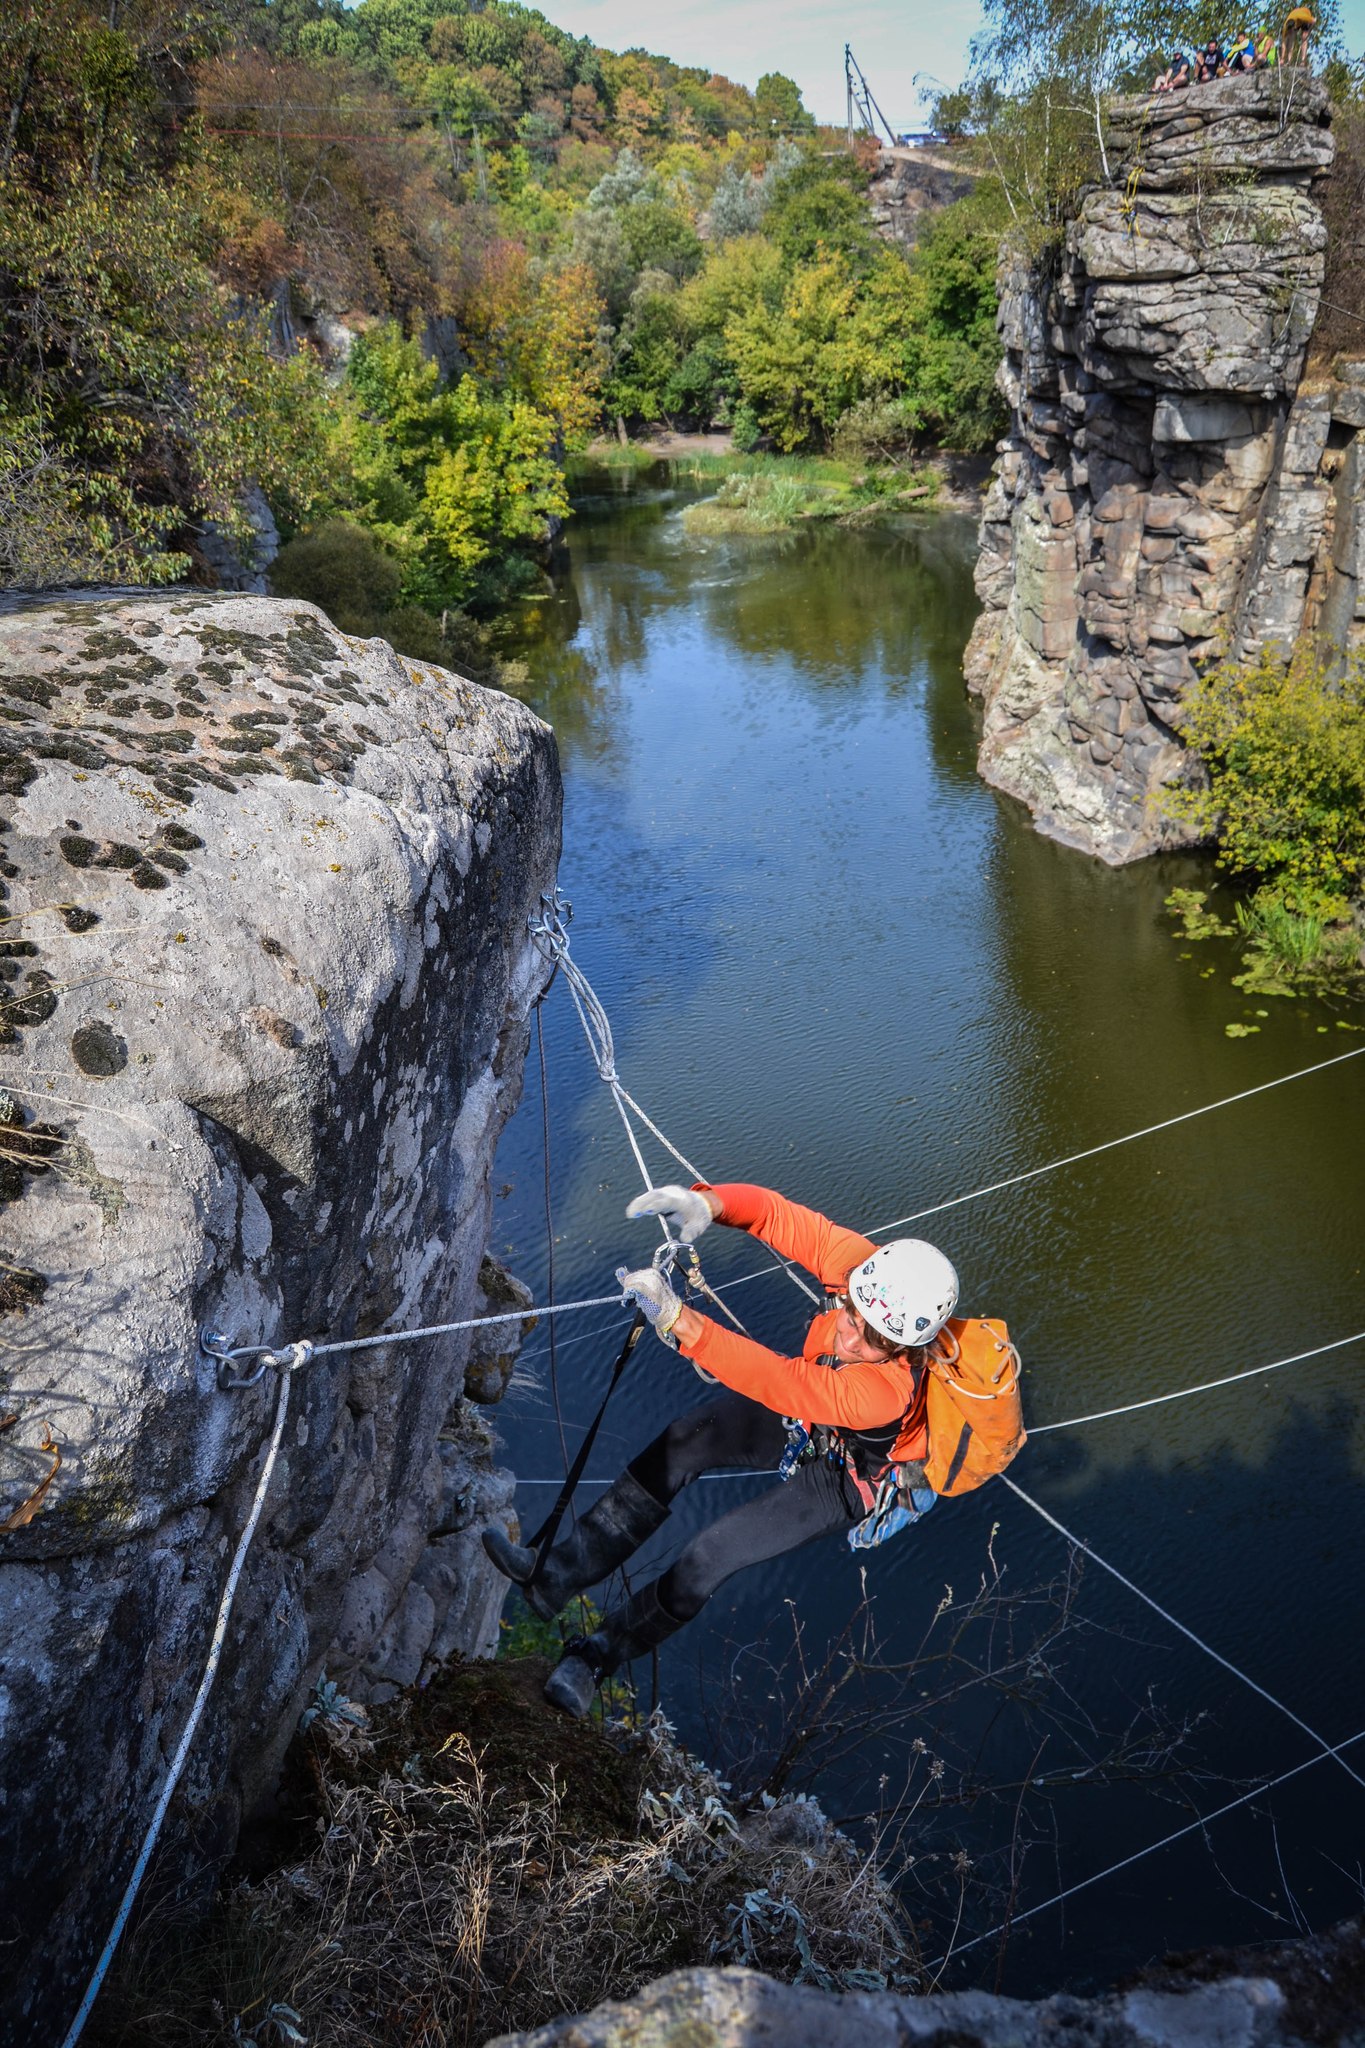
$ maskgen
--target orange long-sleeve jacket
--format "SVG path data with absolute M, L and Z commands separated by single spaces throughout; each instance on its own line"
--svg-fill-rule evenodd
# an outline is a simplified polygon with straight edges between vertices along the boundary
M 781 1415 L 837 1428 L 854 1439 L 863 1431 L 876 1431 L 876 1450 L 898 1462 L 926 1457 L 928 1446 L 926 1418 L 927 1375 L 900 1358 L 879 1362 L 832 1362 L 838 1308 L 817 1313 L 808 1330 L 800 1357 L 786 1357 L 703 1316 L 699 1337 L 680 1346 L 682 1353 L 725 1385 Z M 722 1199 L 719 1221 L 747 1231 L 783 1257 L 804 1266 L 826 1289 L 842 1290 L 850 1271 L 877 1249 L 871 1240 L 787 1199 L 775 1191 L 750 1184 L 696 1184 Z M 887 1426 L 900 1421 L 899 1434 L 888 1440 Z

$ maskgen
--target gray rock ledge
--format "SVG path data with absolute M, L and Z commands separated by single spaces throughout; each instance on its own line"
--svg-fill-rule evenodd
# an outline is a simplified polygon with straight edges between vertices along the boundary
M 0 618 L 0 798 L 4 904 L 0 1004 L 0 1336 L 0 1523 L 31 1497 L 59 1447 L 61 1466 L 31 1520 L 0 1536 L 0 1938 L 25 1963 L 0 1990 L 0 2039 L 48 2038 L 103 1936 L 202 1671 L 224 1573 L 253 1492 L 276 1383 L 224 1394 L 196 1345 L 201 1324 L 243 1343 L 358 1334 L 480 1314 L 510 1283 L 484 1263 L 494 1145 L 520 1093 L 529 1004 L 544 978 L 525 925 L 556 872 L 561 793 L 553 734 L 515 700 L 340 634 L 308 604 L 178 592 L 30 606 Z M 450 1651 L 487 1652 L 502 1599 L 476 1534 L 511 1498 L 486 1425 L 464 1398 L 467 1337 L 317 1360 L 296 1382 L 287 1433 L 216 1683 L 171 1822 L 157 1887 L 222 1864 L 244 1815 L 268 1792 L 310 1686 L 324 1668 L 352 1697 L 381 1698 Z

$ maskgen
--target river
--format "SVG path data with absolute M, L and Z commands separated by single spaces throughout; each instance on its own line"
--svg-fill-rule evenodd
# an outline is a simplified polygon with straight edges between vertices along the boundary
M 559 731 L 567 796 L 561 886 L 574 905 L 573 951 L 609 1011 L 622 1079 L 663 1131 L 710 1178 L 756 1180 L 867 1229 L 1365 1044 L 1338 1027 L 1359 1012 L 1242 998 L 1236 942 L 1177 943 L 1162 901 L 1172 886 L 1209 886 L 1203 860 L 1169 857 L 1117 872 L 1044 840 L 975 774 L 976 722 L 959 666 L 974 614 L 972 522 L 948 512 L 862 533 L 813 528 L 770 542 L 692 541 L 662 477 L 626 489 L 605 478 L 571 525 L 568 565 L 512 635 L 535 680 L 526 694 Z M 1021 1500 L 994 1483 L 869 1556 L 858 1656 L 915 1668 L 852 1680 L 818 1708 L 813 1790 L 830 1812 L 875 1830 L 935 1957 L 949 1945 L 967 1855 L 959 1944 L 1014 1916 L 1008 1945 L 986 1940 L 949 1965 L 943 1983 L 1087 1989 L 1172 1948 L 1278 1939 L 1361 1908 L 1365 1791 L 1332 1759 L 1032 1918 L 1029 1910 L 1315 1755 L 1315 1741 L 1092 1563 L 1072 1573 L 1066 1543 Z M 1005 1317 L 1023 1355 L 1027 1420 L 1049 1424 L 1270 1362 L 1365 1327 L 1365 1058 L 950 1210 L 924 1225 L 958 1265 L 964 1310 Z M 1365 1729 L 1359 1578 L 1365 1535 L 1363 1345 L 1354 1345 L 1237 1386 L 1034 1439 L 1012 1470 L 1031 1497 L 1332 1744 Z M 663 1702 L 687 1742 L 744 1770 L 779 1744 L 794 1626 L 810 1673 L 860 1606 L 859 1561 L 836 1538 L 732 1581 L 660 1657 Z M 621 1216 L 640 1179 L 563 987 L 544 1006 L 558 1298 L 603 1295 L 619 1262 L 644 1262 L 656 1236 Z M 493 1245 L 543 1298 L 547 1277 L 540 1083 L 533 1044 L 524 1101 L 500 1147 Z M 498 1417 L 525 1527 L 540 1519 L 562 1468 L 543 1324 Z M 690 1369 L 646 1337 L 607 1419 L 591 1468 L 605 1478 L 701 1390 Z M 556 1366 L 569 1449 L 599 1400 L 625 1317 L 606 1310 L 563 1319 Z M 807 1305 L 782 1278 L 762 1278 L 733 1297 L 755 1335 L 797 1349 Z M 764 1482 L 703 1481 L 680 1502 L 656 1554 Z M 764 1263 L 749 1240 L 717 1229 L 702 1244 L 712 1282 L 738 1281 Z M 656 1181 L 678 1171 L 646 1140 Z

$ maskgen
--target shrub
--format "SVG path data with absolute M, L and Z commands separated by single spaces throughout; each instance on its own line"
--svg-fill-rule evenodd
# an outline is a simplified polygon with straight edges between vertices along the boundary
M 734 447 L 738 452 L 747 454 L 755 450 L 763 438 L 762 426 L 752 405 L 746 400 L 741 400 L 734 410 L 732 422 L 732 439 Z
M 377 619 L 396 605 L 402 578 L 401 567 L 368 530 L 345 518 L 332 518 L 297 535 L 282 548 L 269 574 L 273 594 L 298 598 L 317 604 L 343 632 L 369 636 L 381 630 Z
M 54 448 L 37 413 L 16 416 L 0 410 L 0 585 L 30 588 L 99 580 L 100 560 L 73 508 L 73 490 L 60 450 Z
M 917 409 L 904 399 L 881 395 L 860 400 L 839 420 L 832 437 L 832 452 L 840 459 L 851 462 L 901 462 L 912 450 L 918 424 Z
M 1304 644 L 1286 668 L 1271 650 L 1249 665 L 1222 664 L 1204 675 L 1186 701 L 1178 729 L 1207 769 L 1207 786 L 1173 796 L 1175 812 L 1217 837 L 1219 865 L 1260 879 L 1292 913 L 1327 919 L 1341 916 L 1365 877 L 1365 660 L 1357 657 L 1337 676 L 1311 646 Z
M 507 687 L 513 666 L 500 661 L 491 648 L 489 631 L 458 608 L 444 608 L 439 615 L 416 603 L 400 601 L 402 568 L 368 529 L 338 516 L 307 530 L 285 544 L 270 571 L 271 593 L 316 603 L 340 630 L 358 637 L 382 637 L 408 658 L 440 664 L 476 681 Z

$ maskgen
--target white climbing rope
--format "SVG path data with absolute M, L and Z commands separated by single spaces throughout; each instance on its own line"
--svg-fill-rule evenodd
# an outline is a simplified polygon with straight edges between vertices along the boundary
M 1249 1099 L 1262 1093 L 1365 1055 L 1365 1047 L 1360 1047 L 1163 1120 L 1143 1128 L 1103 1142 L 936 1204 L 872 1229 L 867 1235 L 878 1236 L 961 1205 L 1011 1188 L 1118 1147 L 1172 1128 L 1195 1118 Z
M 265 1345 L 228 1346 L 214 1331 L 201 1332 L 201 1350 L 220 1365 L 220 1385 L 226 1390 L 252 1385 L 293 1348 L 303 1349 L 307 1354 L 304 1364 L 315 1358 L 413 1342 L 451 1333 L 610 1306 L 622 1307 L 624 1298 L 618 1293 L 571 1302 L 546 1305 L 529 1305 L 521 1309 L 365 1337 L 312 1343 L 308 1341 L 281 1350 Z M 221 1368 L 247 1360 L 255 1361 L 255 1370 L 245 1378 L 223 1378 Z
M 1037 1514 L 1066 1541 L 1109 1574 L 1206 1655 L 1282 1714 L 1313 1740 L 1324 1754 L 1334 1754 L 1332 1745 L 1298 1714 L 1171 1613 L 1083 1539 L 1072 1532 L 1005 1473 L 999 1473 L 1002 1483 Z M 1365 1778 L 1338 1757 L 1347 1774 L 1365 1790 Z
M 1235 1384 L 1294 1365 L 1365 1340 L 1365 1329 L 1274 1361 L 1193 1386 L 1178 1389 L 1121 1406 L 1032 1427 L 1027 1431 L 1030 1437 L 1117 1417 Z
M 616 1066 L 614 1040 L 609 1017 L 595 990 L 570 953 L 567 921 L 572 912 L 556 890 L 542 899 L 542 914 L 529 920 L 529 934 L 542 955 L 561 972 L 575 1005 L 597 1072 L 610 1091 L 647 1190 L 654 1184 L 636 1137 L 628 1110 L 632 1110 L 694 1181 L 703 1177 L 657 1128 L 623 1087 Z
M 1056 1422 L 1028 1427 L 1029 1440 L 1041 1435 L 1129 1414 L 1148 1407 L 1173 1402 L 1232 1385 L 1319 1357 L 1354 1344 L 1365 1342 L 1365 1329 L 1271 1362 L 1196 1385 L 1178 1389 L 1133 1403 Z M 768 1473 L 726 1471 L 701 1476 L 719 1480 L 772 1475 Z M 534 1485 L 559 1483 L 551 1479 L 518 1477 L 518 1484 Z M 581 1483 L 608 1485 L 610 1480 L 585 1480 Z
M 544 957 L 563 975 L 576 1009 L 598 1074 L 610 1090 L 647 1192 L 656 1186 L 639 1144 L 631 1118 L 633 1113 L 694 1182 L 707 1180 L 654 1123 L 621 1083 L 616 1066 L 614 1040 L 608 1014 L 588 979 L 571 955 L 567 925 L 573 911 L 556 890 L 542 897 L 542 915 L 529 921 L 530 936 Z M 704 1281 L 693 1253 L 692 1279 L 742 1334 L 748 1334 L 718 1292 Z M 780 1268 L 807 1298 L 818 1304 L 822 1299 L 785 1260 Z M 676 1255 L 684 1249 L 673 1240 L 666 1220 L 660 1218 L 665 1246 Z
M 122 1898 L 117 1915 L 79 2007 L 64 2038 L 61 2048 L 75 2048 L 119 1943 L 158 1838 L 169 1805 L 183 1771 L 216 1674 L 241 1573 L 259 1521 L 281 1443 L 294 1371 L 306 1361 L 306 1346 L 298 1345 L 280 1363 L 280 1382 L 274 1425 L 248 1518 L 244 1526 L 224 1585 L 204 1672 Z
M 1365 1740 L 1365 1728 L 1340 1743 L 1314 1755 L 1225 1804 L 1073 1884 L 1036 1905 L 1011 1915 L 1009 1920 L 949 1950 L 926 1967 L 937 1972 L 963 1954 L 1012 1930 L 1014 1926 L 1043 1912 L 1191 1834 L 1204 1831 L 1210 1824 L 1318 1765 L 1328 1756 L 1340 1760 L 1343 1752 Z

